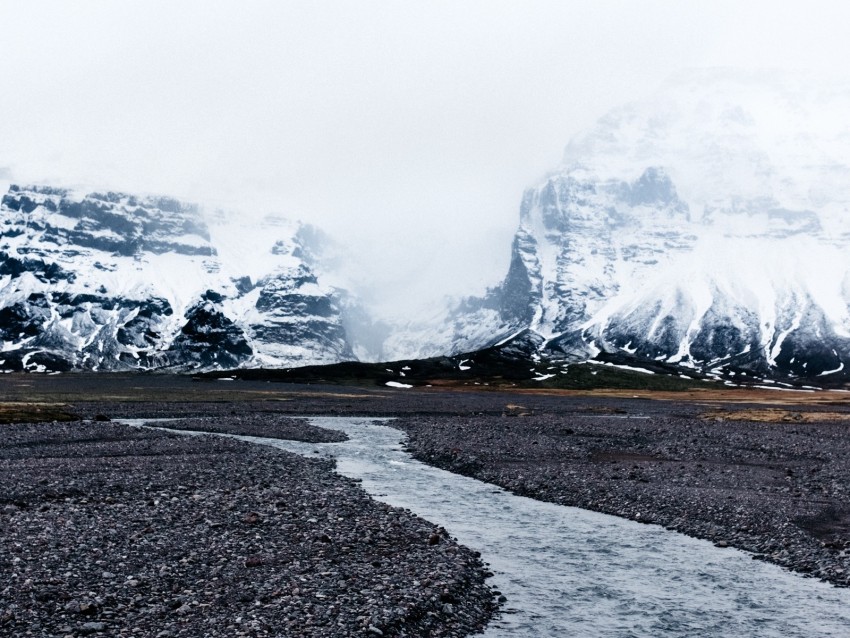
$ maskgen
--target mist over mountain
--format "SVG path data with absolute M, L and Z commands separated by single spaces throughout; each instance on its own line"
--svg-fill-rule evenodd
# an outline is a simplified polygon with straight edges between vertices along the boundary
M 682 73 L 668 81 L 651 99 L 617 108 L 567 144 L 562 165 L 524 193 L 507 275 L 499 286 L 439 309 L 415 322 L 400 324 L 357 301 L 371 282 L 345 281 L 346 255 L 317 229 L 270 215 L 257 222 L 241 214 L 206 210 L 171 199 L 105 192 L 84 194 L 51 187 L 12 187 L 0 205 L 0 305 L 4 369 L 184 369 L 300 365 L 349 360 L 392 360 L 468 352 L 504 342 L 530 358 L 548 357 L 565 361 L 614 360 L 640 366 L 656 362 L 726 378 L 842 378 L 850 355 L 850 125 L 850 92 L 846 87 L 814 85 L 802 77 L 708 70 Z M 344 280 L 349 290 L 329 285 Z
M 412 327 L 389 337 L 389 358 L 431 355 L 442 350 L 466 351 L 497 343 L 521 332 L 530 353 L 579 360 L 610 355 L 637 361 L 660 361 L 725 376 L 815 377 L 841 373 L 850 355 L 850 250 L 850 128 L 846 117 L 850 103 L 847 87 L 812 86 L 804 78 L 712 70 L 683 73 L 670 80 L 653 99 L 616 109 L 568 144 L 561 167 L 524 193 L 510 267 L 503 283 L 480 298 L 469 298 L 445 314 L 441 325 Z

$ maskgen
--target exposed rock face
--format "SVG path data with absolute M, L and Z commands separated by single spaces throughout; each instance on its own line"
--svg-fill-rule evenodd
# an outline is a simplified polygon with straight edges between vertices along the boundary
M 331 362 L 353 358 L 339 315 L 335 290 L 321 285 L 304 258 L 298 227 L 276 217 L 253 224 L 219 212 L 209 217 L 196 207 L 163 197 L 142 198 L 113 192 L 78 195 L 60 188 L 12 186 L 0 205 L 0 338 L 3 342 L 0 370 L 90 370 L 227 368 L 248 365 L 287 365 Z
M 346 352 L 347 358 L 353 358 L 347 349 L 345 332 L 339 320 L 340 311 L 335 300 L 324 292 L 314 274 L 303 263 L 295 267 L 280 271 L 277 276 L 266 280 L 260 290 L 255 307 L 260 316 L 248 327 L 253 339 L 267 344 L 266 352 L 283 360 L 302 347 L 305 342 L 314 343 L 317 349 Z
M 179 362 L 188 358 L 205 368 L 219 367 L 224 368 L 234 368 L 250 357 L 252 351 L 241 329 L 218 308 L 217 304 L 221 304 L 222 296 L 212 291 L 208 291 L 197 304 L 188 310 L 185 316 L 186 322 L 172 342 L 167 353 Z

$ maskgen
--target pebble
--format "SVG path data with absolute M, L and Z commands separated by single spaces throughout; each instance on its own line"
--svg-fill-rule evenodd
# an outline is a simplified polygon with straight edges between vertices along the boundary
M 704 418 L 705 406 L 669 401 L 639 401 L 559 398 L 547 404 L 543 398 L 530 415 L 520 420 L 490 414 L 410 416 L 388 423 L 408 433 L 407 449 L 420 461 L 495 484 L 523 496 L 598 511 L 657 525 L 712 542 L 719 547 L 736 547 L 787 568 L 843 586 L 850 586 L 850 573 L 845 569 L 844 558 L 850 547 L 850 443 L 845 422 L 767 423 L 726 420 L 719 422 Z
M 119 410 L 109 408 L 112 421 L 5 426 L 0 446 L 0 499 L 22 504 L 13 517 L 4 520 L 0 542 L 0 571 L 16 562 L 20 586 L 0 587 L 0 635 L 22 635 L 38 624 L 43 635 L 207 636 L 211 638 L 290 635 L 341 638 L 375 629 L 371 635 L 465 636 L 482 630 L 498 608 L 494 595 L 485 582 L 487 570 L 477 555 L 444 535 L 438 542 L 453 552 L 435 551 L 427 542 L 436 527 L 406 511 L 373 501 L 357 483 L 335 474 L 332 460 L 312 459 L 222 437 L 190 437 L 118 425 Z M 439 597 L 448 586 L 454 601 L 449 609 Z M 225 416 L 219 425 L 233 424 L 237 417 Z M 316 431 L 307 427 L 303 437 L 313 437 Z M 198 425 L 186 418 L 187 429 Z

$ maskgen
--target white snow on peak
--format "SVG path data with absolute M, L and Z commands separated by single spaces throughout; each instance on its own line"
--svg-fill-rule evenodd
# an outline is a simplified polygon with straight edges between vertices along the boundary
M 302 225 L 279 217 L 267 217 L 259 221 L 234 212 L 208 211 L 167 198 L 130 196 L 117 193 L 73 194 L 69 190 L 41 187 L 12 188 L 0 208 L 3 223 L 0 250 L 13 259 L 59 267 L 61 276 L 51 278 L 26 272 L 0 278 L 0 304 L 5 307 L 44 295 L 51 315 L 41 328 L 50 332 L 51 349 L 66 350 L 70 361 L 80 356 L 81 365 L 87 365 L 85 348 L 115 348 L 113 359 L 125 354 L 138 359 L 139 345 L 124 343 L 115 346 L 116 334 L 138 315 L 141 304 L 158 303 L 155 332 L 144 338 L 157 340 L 157 346 L 147 346 L 148 353 L 166 350 L 187 322 L 187 310 L 200 303 L 207 291 L 215 292 L 217 309 L 243 333 L 255 357 L 245 365 L 277 365 L 328 363 L 350 355 L 334 302 L 335 290 L 319 284 L 307 261 L 306 250 L 299 237 Z M 54 305 L 62 294 L 75 310 L 60 317 Z M 6 352 L 28 345 L 19 337 L 11 347 L 4 341 Z
M 521 257 L 539 297 L 530 327 L 547 339 L 578 329 L 603 342 L 605 332 L 625 326 L 651 340 L 666 338 L 672 321 L 679 333 L 678 347 L 666 360 L 681 364 L 692 356 L 693 341 L 708 321 L 725 320 L 743 331 L 756 324 L 760 346 L 768 363 L 773 366 L 787 336 L 800 328 L 804 311 L 811 306 L 824 316 L 829 330 L 840 336 L 850 335 L 850 249 L 850 118 L 850 90 L 846 87 L 813 88 L 802 79 L 708 71 L 681 76 L 668 82 L 653 99 L 616 110 L 567 145 L 563 166 L 526 195 L 519 233 L 528 237 Z M 629 341 L 617 348 L 634 354 L 636 345 Z
M 850 86 L 819 85 L 805 77 L 786 74 L 712 69 L 683 72 L 670 79 L 648 100 L 623 106 L 600 119 L 594 128 L 572 140 L 565 149 L 564 168 L 579 166 L 584 173 L 599 179 L 635 180 L 646 166 L 665 166 L 681 194 L 696 214 L 719 207 L 733 213 L 731 196 L 740 201 L 771 198 L 787 209 L 829 208 L 843 210 L 850 201 L 847 185 L 850 169 Z
M 593 357 L 602 349 L 693 367 L 724 368 L 733 358 L 763 361 L 767 366 L 790 365 L 808 374 L 805 347 L 829 339 L 850 339 L 850 106 L 850 86 L 818 86 L 810 78 L 776 73 L 736 72 L 719 69 L 684 72 L 672 78 L 649 99 L 617 108 L 568 143 L 561 166 L 524 194 L 510 275 L 494 297 L 447 314 L 441 327 L 411 326 L 392 333 L 393 354 L 400 357 L 451 351 L 457 353 L 496 343 L 502 345 L 526 328 L 540 335 L 547 344 L 581 335 L 584 356 Z M 832 356 L 850 358 L 850 349 Z

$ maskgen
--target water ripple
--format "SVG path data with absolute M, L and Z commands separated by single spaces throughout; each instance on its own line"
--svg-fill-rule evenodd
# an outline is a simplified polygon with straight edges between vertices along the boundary
M 402 450 L 403 432 L 378 424 L 380 420 L 343 417 L 310 418 L 313 425 L 345 431 L 351 439 L 343 443 L 315 444 L 246 437 L 236 437 L 312 456 L 325 455 L 336 457 L 340 474 L 361 479 L 363 487 L 379 500 L 408 509 L 445 528 L 462 543 L 481 552 L 495 574 L 490 583 L 508 598 L 504 614 L 486 630 L 485 638 L 518 637 L 736 637 L 810 638 L 814 636 L 850 636 L 850 591 L 794 574 L 733 549 L 724 549 L 661 528 L 575 508 L 559 506 L 513 495 L 491 485 L 419 463 Z

